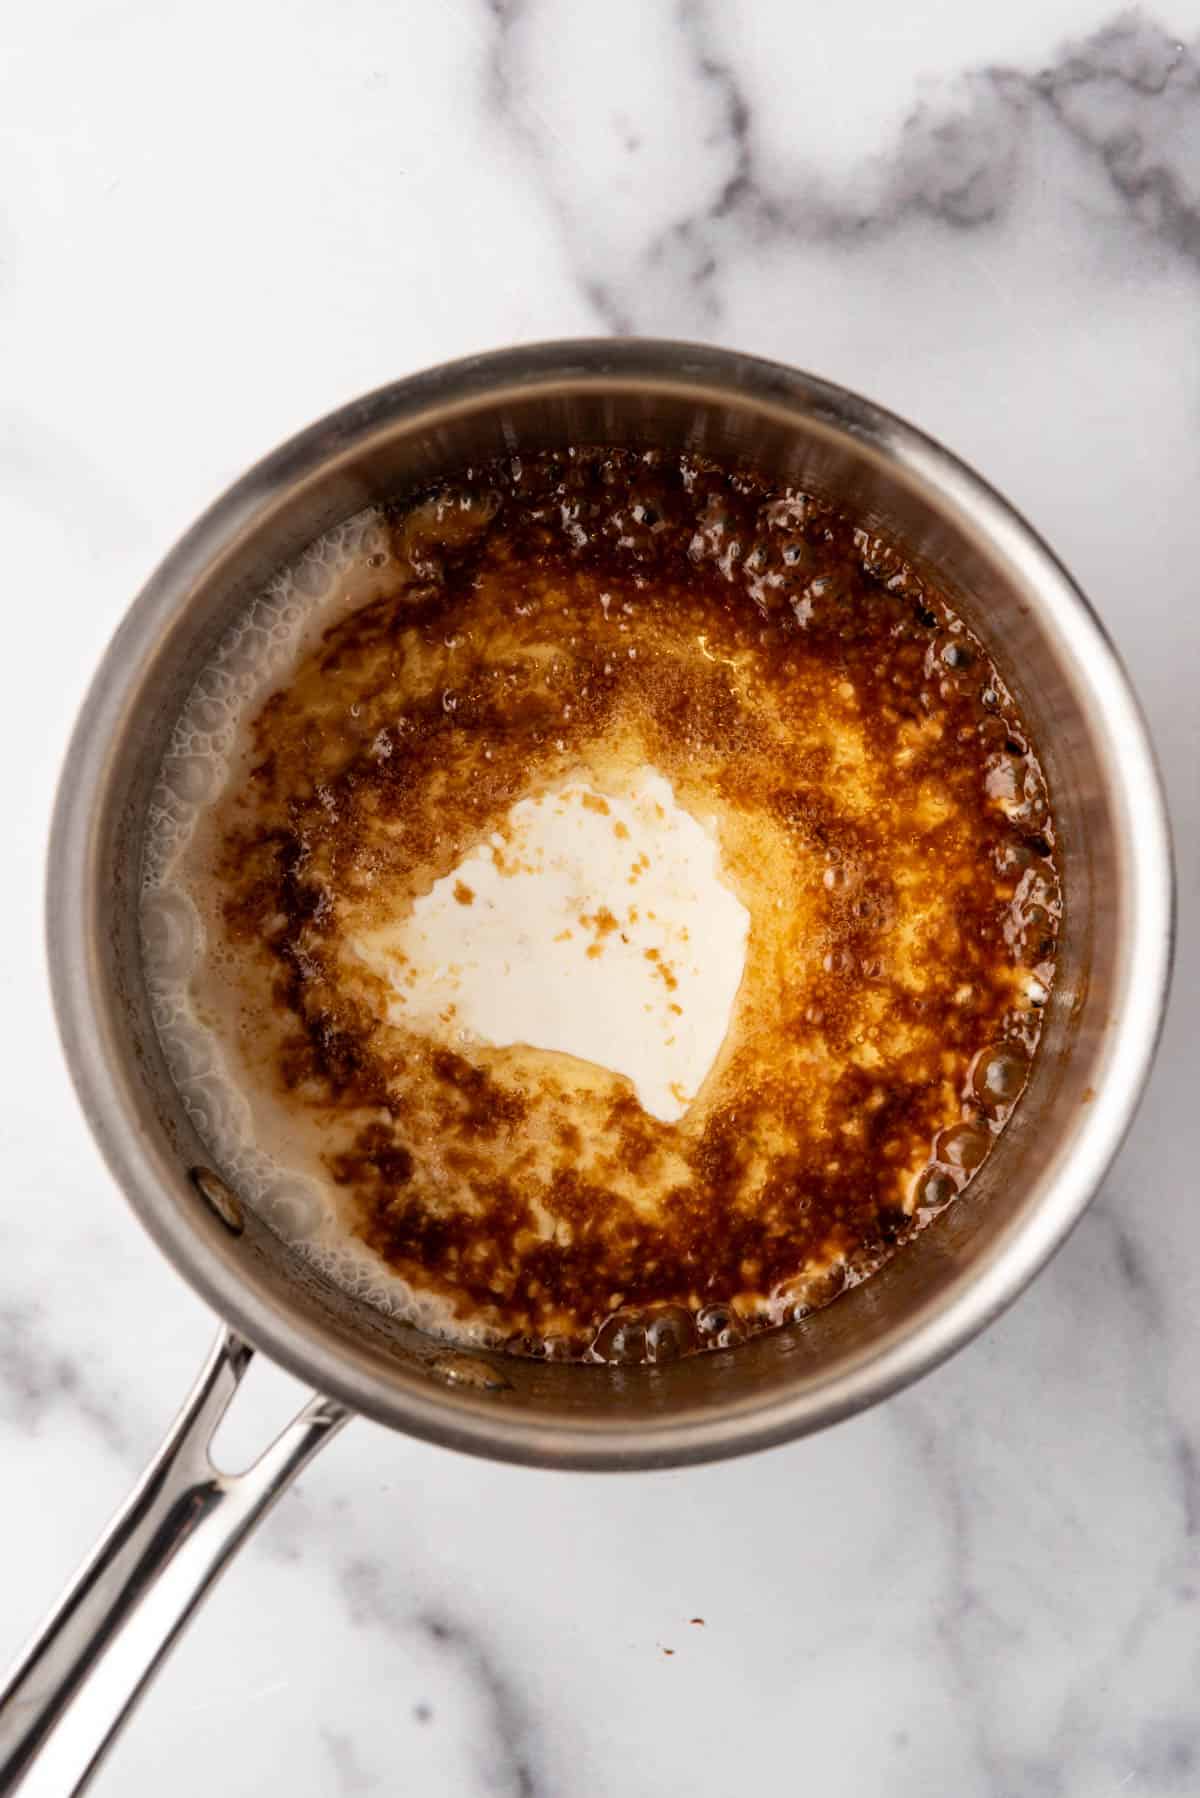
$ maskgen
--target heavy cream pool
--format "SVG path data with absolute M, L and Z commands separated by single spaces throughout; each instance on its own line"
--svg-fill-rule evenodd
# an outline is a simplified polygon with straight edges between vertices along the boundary
M 588 1062 L 627 1078 L 644 1111 L 667 1122 L 683 1117 L 722 1047 L 744 964 L 749 914 L 722 882 L 716 837 L 677 804 L 668 782 L 645 767 L 632 775 L 626 792 L 605 794 L 578 780 L 516 802 L 496 831 L 414 902 L 410 912 L 355 940 L 352 950 L 386 982 L 388 1015 L 397 1023 L 457 1047 L 526 1045 Z

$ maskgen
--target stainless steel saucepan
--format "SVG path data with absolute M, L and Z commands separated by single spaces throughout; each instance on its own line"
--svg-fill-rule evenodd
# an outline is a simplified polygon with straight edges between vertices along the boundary
M 1099 623 L 1061 565 L 1014 510 L 946 450 L 878 407 L 809 375 L 712 348 L 653 341 L 579 341 L 516 349 L 446 366 L 376 391 L 303 432 L 248 473 L 192 528 L 139 595 L 107 652 L 76 725 L 59 791 L 50 853 L 49 952 L 57 1014 L 76 1089 L 109 1167 L 158 1245 L 226 1323 L 212 1356 L 155 1462 L 0 1697 L 0 1793 L 65 1793 L 83 1786 L 161 1657 L 259 1517 L 352 1412 L 471 1453 L 543 1467 L 626 1470 L 697 1462 L 763 1447 L 814 1430 L 891 1394 L 965 1343 L 1017 1295 L 1077 1221 L 1122 1139 L 1145 1081 L 1163 1010 L 1170 958 L 1172 883 L 1167 823 L 1151 748 L 1127 679 Z M 139 863 L 149 790 L 185 695 L 227 623 L 281 564 L 350 513 L 491 457 L 590 442 L 700 450 L 719 458 L 749 458 L 776 477 L 832 499 L 936 572 L 961 612 L 986 641 L 1030 724 L 1046 768 L 1057 818 L 1065 896 L 1059 975 L 1023 1103 L 967 1194 L 870 1281 L 804 1321 L 731 1350 L 648 1368 L 559 1365 L 451 1350 L 328 1285 L 222 1185 L 170 1082 L 152 1024 L 139 961 Z M 230 1477 L 213 1468 L 207 1446 L 253 1352 L 253 1345 L 317 1388 L 311 1403 L 246 1472 Z

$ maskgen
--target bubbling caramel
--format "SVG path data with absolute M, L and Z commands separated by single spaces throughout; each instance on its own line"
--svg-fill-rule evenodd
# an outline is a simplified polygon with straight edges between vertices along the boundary
M 379 1301 L 451 1337 L 555 1356 L 639 1363 L 722 1346 L 824 1304 L 873 1271 L 973 1178 L 1020 1096 L 1037 1043 L 1062 909 L 1045 781 L 1012 699 L 982 645 L 899 549 L 809 496 L 691 456 L 587 448 L 478 468 L 377 518 L 291 660 L 251 693 L 216 796 L 202 790 L 182 843 L 149 850 L 145 941 L 153 994 L 156 942 L 168 944 L 177 978 L 158 982 L 168 1057 L 203 1035 L 236 1103 L 194 1097 L 213 1076 L 189 1064 L 180 1086 L 218 1156 L 254 1199 L 284 1190 L 293 1241 Z M 489 988 L 475 1004 L 490 1034 L 464 1027 L 446 954 L 422 1010 L 413 943 L 468 938 L 508 876 L 530 876 L 515 824 L 536 804 L 586 807 L 592 832 L 611 827 L 619 887 L 589 894 L 564 881 L 562 942 L 593 961 L 590 1007 L 643 981 L 645 1022 L 669 1047 L 713 956 L 649 900 L 653 854 L 630 838 L 631 806 L 660 789 L 709 835 L 731 917 L 744 920 L 715 1038 L 654 1108 L 614 1047 L 610 1065 L 566 1051 L 570 1021 L 523 1027 L 540 1040 L 503 1040 L 506 1008 Z M 534 945 L 527 978 L 552 979 L 553 958 Z M 168 764 L 156 818 L 177 818 Z M 193 914 L 199 949 L 177 974 Z

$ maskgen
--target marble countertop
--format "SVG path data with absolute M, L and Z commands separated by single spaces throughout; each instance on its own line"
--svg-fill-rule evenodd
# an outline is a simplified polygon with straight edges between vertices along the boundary
M 106 1798 L 172 1793 L 661 1798 L 814 1787 L 826 1798 L 1158 1798 L 1200 1792 L 1200 1107 L 1195 1096 L 1200 724 L 1200 26 L 1198 0 L 1122 14 L 1095 0 L 1008 0 L 1008 4 L 658 0 L 413 0 L 412 5 L 66 0 L 9 12 L 0 94 L 0 493 L 6 585 L 1 765 L 6 771 L 0 1240 L 0 1663 L 18 1648 L 157 1442 L 209 1344 L 214 1321 L 152 1248 L 104 1172 L 67 1084 L 52 1026 L 40 938 L 41 866 L 55 771 L 86 678 L 134 590 L 191 517 L 254 457 L 354 392 L 444 358 L 516 340 L 617 330 L 705 338 L 801 364 L 862 390 L 939 434 L 1015 499 L 1073 567 L 1127 658 L 1158 739 L 1177 831 L 1183 930 L 1172 1011 L 1156 1073 L 1133 1134 L 1089 1215 L 1032 1290 L 980 1340 L 910 1392 L 820 1437 L 735 1464 L 620 1479 L 539 1474 L 463 1459 L 357 1421 L 279 1507 L 184 1641 L 95 1784 Z M 285 1376 L 256 1367 L 239 1424 L 252 1442 L 296 1397 Z

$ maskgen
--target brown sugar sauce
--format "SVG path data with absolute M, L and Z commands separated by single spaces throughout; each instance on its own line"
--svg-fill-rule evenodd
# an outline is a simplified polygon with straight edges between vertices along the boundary
M 870 1273 L 971 1180 L 1020 1096 L 1037 1043 L 1062 911 L 1046 785 L 1027 733 L 985 649 L 900 551 L 813 498 L 695 458 L 596 449 L 498 462 L 396 508 L 367 577 L 365 602 L 335 621 L 249 722 L 241 773 L 211 805 L 191 853 L 209 883 L 218 944 L 196 986 L 206 1016 L 223 1016 L 242 1073 L 289 1120 L 343 1227 L 415 1292 L 437 1301 L 446 1326 L 529 1353 L 638 1362 L 724 1345 L 825 1303 Z M 379 972 L 354 951 L 363 934 L 408 910 L 482 844 L 502 874 L 513 805 L 581 779 L 592 794 L 620 794 L 645 767 L 665 777 L 679 805 L 715 831 L 723 881 L 749 913 L 744 969 L 720 1052 L 679 1118 L 653 1116 L 621 1073 L 527 1044 L 437 1039 L 406 1024 Z M 596 898 L 588 953 L 610 954 L 627 913 Z M 465 920 L 477 898 L 468 873 L 452 889 Z M 638 905 L 636 858 L 623 904 Z

